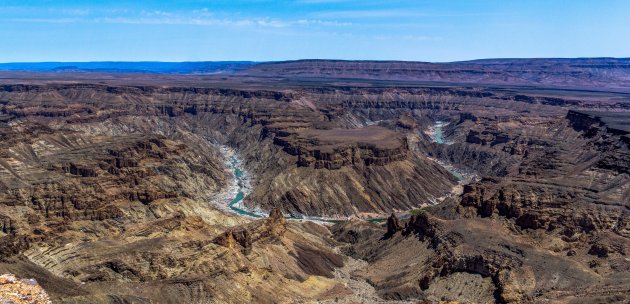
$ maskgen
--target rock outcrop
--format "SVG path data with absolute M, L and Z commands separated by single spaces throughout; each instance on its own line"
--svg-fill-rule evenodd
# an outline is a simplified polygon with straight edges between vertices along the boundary
M 387 237 L 391 237 L 392 236 L 399 231 L 403 229 L 398 218 L 395 214 L 392 213 L 387 219 L 386 223 L 387 231 L 385 236 Z
M 35 279 L 20 279 L 11 274 L 4 274 L 0 276 L 0 299 L 3 303 L 26 304 L 50 304 L 52 303 L 48 295 L 37 282 Z
M 288 154 L 298 156 L 297 165 L 301 167 L 312 167 L 316 169 L 327 169 L 332 170 L 350 166 L 382 166 L 393 162 L 407 159 L 409 150 L 406 138 L 395 132 L 379 127 L 367 127 L 362 129 L 348 130 L 338 129 L 309 131 L 276 135 L 273 142 L 283 147 Z

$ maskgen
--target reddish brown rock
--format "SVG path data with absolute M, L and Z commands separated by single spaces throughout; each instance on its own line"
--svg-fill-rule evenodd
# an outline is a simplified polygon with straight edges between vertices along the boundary
M 36 280 L 32 279 L 20 279 L 11 274 L 4 274 L 0 276 L 0 299 L 3 303 L 26 304 L 48 304 L 52 303 L 46 291 L 40 286 Z
M 390 237 L 396 233 L 397 232 L 402 230 L 403 228 L 400 223 L 399 219 L 397 218 L 395 214 L 392 213 L 387 219 L 386 225 L 387 229 L 387 231 L 386 236 Z

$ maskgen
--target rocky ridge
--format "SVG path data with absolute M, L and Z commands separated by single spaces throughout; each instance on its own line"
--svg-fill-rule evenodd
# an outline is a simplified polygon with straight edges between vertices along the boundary
M 356 81 L 350 85 L 274 83 L 263 89 L 224 84 L 223 88 L 183 85 L 190 79 L 176 85 L 65 84 L 7 85 L 0 90 L 0 136 L 6 144 L 0 148 L 0 178 L 1 271 L 38 279 L 54 301 L 71 303 L 124 301 L 137 302 L 245 302 L 330 301 L 359 298 L 348 286 L 369 286 L 383 301 L 538 302 L 627 302 L 628 198 L 627 141 L 618 125 L 625 112 L 603 113 L 608 110 L 623 111 L 628 103 L 623 94 L 459 86 L 418 87 Z M 238 218 L 216 211 L 207 201 L 224 186 L 227 175 L 212 141 L 236 148 L 255 180 L 246 204 L 271 211 L 268 219 L 255 220 Z M 354 220 L 327 227 L 309 222 L 286 220 L 283 215 L 312 215 L 385 217 L 393 213 L 383 224 Z M 451 194 L 457 180 L 434 157 L 480 174 L 483 178 L 463 187 L 461 196 Z M 443 133 L 450 144 L 435 144 L 423 131 L 436 120 L 448 122 Z M 426 209 L 440 196 L 443 202 Z

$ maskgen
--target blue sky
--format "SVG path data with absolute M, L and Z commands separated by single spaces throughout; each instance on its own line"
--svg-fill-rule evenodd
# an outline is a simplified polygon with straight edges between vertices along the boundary
M 154 1 L 0 0 L 0 62 L 71 61 L 123 60 L 128 61 L 157 60 L 161 61 L 244 60 L 262 61 L 300 59 L 305 58 L 446 61 L 507 57 L 586 57 L 597 56 L 630 57 L 630 1 L 620 0 L 526 0 L 437 0 L 433 1 L 311 0 L 281 1 L 252 0 L 184 1 Z

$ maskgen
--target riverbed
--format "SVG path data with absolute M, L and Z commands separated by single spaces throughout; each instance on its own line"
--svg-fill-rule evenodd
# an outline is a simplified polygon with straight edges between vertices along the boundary
M 228 146 L 223 145 L 218 148 L 225 160 L 225 166 L 231 177 L 226 188 L 215 196 L 212 200 L 213 204 L 221 210 L 241 216 L 252 218 L 266 217 L 267 213 L 263 210 L 259 208 L 254 209 L 244 206 L 244 199 L 252 192 L 251 176 L 248 171 L 244 168 L 242 160 L 236 151 Z M 458 181 L 458 185 L 454 187 L 453 191 L 446 196 L 432 200 L 435 205 L 447 197 L 461 193 L 463 185 L 470 183 L 477 178 L 476 174 L 459 169 L 447 162 L 429 157 L 429 159 L 433 160 L 451 173 Z M 438 144 L 450 144 L 444 140 L 443 129 L 448 123 L 438 121 L 425 132 L 430 136 L 432 140 Z M 293 220 L 302 220 L 328 224 L 337 223 L 341 221 L 349 220 L 351 218 L 334 218 L 299 215 L 290 215 L 285 218 Z M 385 218 L 374 218 L 369 221 L 381 221 Z
M 225 167 L 231 177 L 226 188 L 219 193 L 212 199 L 212 203 L 221 210 L 237 214 L 243 216 L 257 218 L 265 216 L 264 210 L 247 208 L 243 203 L 246 196 L 252 191 L 251 178 L 248 172 L 244 169 L 242 160 L 232 148 L 225 146 L 218 146 L 220 151 L 225 160 Z
M 478 175 L 474 172 L 458 168 L 446 161 L 430 157 L 427 158 L 437 163 L 451 173 L 458 181 L 458 185 L 454 187 L 450 194 L 444 197 L 437 198 L 434 203 L 444 200 L 446 197 L 461 194 L 463 186 L 479 179 Z M 440 145 L 444 144 L 449 145 L 453 143 L 444 139 L 443 128 L 447 126 L 449 123 L 437 120 L 432 127 L 430 127 L 425 132 L 431 139 L 434 142 Z
M 235 150 L 227 146 L 218 146 L 220 151 L 225 160 L 225 166 L 231 176 L 228 187 L 215 196 L 212 201 L 215 206 L 224 211 L 246 217 L 253 218 L 267 217 L 267 212 L 258 208 L 254 209 L 244 206 L 244 199 L 252 192 L 251 177 L 248 171 L 244 168 L 242 159 L 238 155 Z M 300 220 L 315 222 L 323 224 L 333 224 L 342 221 L 348 220 L 348 218 L 336 218 L 320 217 L 300 215 L 296 216 L 290 215 L 284 217 L 291 220 Z
M 425 133 L 430 137 L 433 142 L 440 144 L 451 144 L 449 141 L 445 142 L 443 132 L 443 128 L 447 126 L 448 126 L 449 123 L 441 121 L 436 121 L 434 125 L 430 127 L 429 128 Z

